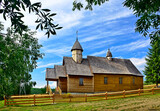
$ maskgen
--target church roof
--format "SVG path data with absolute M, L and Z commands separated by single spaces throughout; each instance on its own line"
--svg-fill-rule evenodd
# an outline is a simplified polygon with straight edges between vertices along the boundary
M 66 74 L 64 66 L 60 65 L 55 65 L 54 68 L 55 68 L 55 72 L 58 76 L 59 77 L 66 77 Z
M 67 73 L 68 75 L 85 76 L 94 76 L 94 74 L 115 74 L 128 75 L 143 76 L 133 64 L 129 59 L 123 59 L 113 58 L 112 61 L 111 61 L 104 57 L 88 56 L 87 57 L 85 60 L 84 57 L 81 64 L 75 62 L 72 58 L 73 57 L 63 57 L 63 64 L 62 66 L 58 65 L 55 65 L 54 68 L 47 68 L 46 71 L 46 79 L 58 79 L 60 77 L 66 77 Z
M 63 60 L 64 60 L 64 64 L 66 68 L 66 73 L 69 75 L 74 75 L 89 76 L 93 76 L 93 75 L 90 70 L 88 60 L 87 59 L 83 59 L 81 63 L 80 64 L 75 62 L 72 58 L 73 57 L 64 57 Z
M 88 56 L 87 57 L 87 58 L 90 64 L 90 66 L 94 74 L 120 74 L 130 75 L 143 76 L 133 64 L 129 59 L 123 59 L 113 58 L 112 61 L 111 61 L 104 57 Z
M 55 68 L 46 68 L 46 80 L 49 79 L 58 79 L 55 72 Z
M 71 50 L 71 51 L 75 50 L 79 50 L 83 51 L 82 47 L 79 42 L 78 39 L 77 39 L 74 44 Z

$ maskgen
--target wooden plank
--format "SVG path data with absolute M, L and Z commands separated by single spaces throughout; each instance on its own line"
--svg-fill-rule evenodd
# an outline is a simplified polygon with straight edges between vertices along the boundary
M 4 95 L 4 106 L 6 106 L 6 99 Z
M 35 104 L 35 93 L 34 95 L 34 106 Z
M 36 104 L 41 103 L 53 103 L 53 101 L 47 101 L 43 102 L 36 102 Z
M 39 100 L 36 99 L 36 101 L 48 101 L 51 100 L 53 103 L 53 99 L 46 99 L 42 100 L 43 99 Z M 36 102 L 36 103 L 37 103 L 38 102 Z
M 33 99 L 35 97 L 14 97 L 12 98 L 8 98 L 11 99 Z
M 19 101 L 6 101 L 9 102 L 23 102 L 30 101 L 34 101 L 32 100 L 21 100 Z
M 9 105 L 18 105 L 25 104 L 23 105 L 28 104 L 35 104 L 33 103 L 14 103 L 12 104 L 6 104 Z

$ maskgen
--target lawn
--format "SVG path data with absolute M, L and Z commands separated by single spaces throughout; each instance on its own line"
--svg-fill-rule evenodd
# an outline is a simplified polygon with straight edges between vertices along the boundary
M 156 111 L 160 111 L 160 94 L 156 94 L 154 95 L 149 95 L 141 96 L 126 98 L 118 99 L 108 100 L 96 101 L 90 102 L 72 103 L 59 103 L 52 105 L 34 106 L 26 106 L 12 107 L 14 106 L 7 107 L 3 107 L 3 101 L 0 101 L 0 110 L 5 111 L 9 110 L 14 111 L 107 111 L 105 110 L 110 111 L 114 110 L 123 111 L 135 111 L 133 110 L 142 111 L 151 110 Z

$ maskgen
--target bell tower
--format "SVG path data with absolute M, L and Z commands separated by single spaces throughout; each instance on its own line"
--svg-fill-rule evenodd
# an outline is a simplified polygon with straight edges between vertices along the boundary
M 109 48 L 106 56 L 106 57 L 108 60 L 112 60 L 112 54 Z
M 71 50 L 72 54 L 72 56 L 73 60 L 77 63 L 81 63 L 82 61 L 82 54 L 83 50 L 81 45 L 80 44 L 78 40 L 78 31 L 76 32 L 77 34 L 76 40 Z

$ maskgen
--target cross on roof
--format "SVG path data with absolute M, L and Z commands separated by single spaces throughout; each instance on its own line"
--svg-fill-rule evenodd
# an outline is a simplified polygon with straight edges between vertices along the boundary
M 76 31 L 76 39 L 78 42 L 78 31 Z

